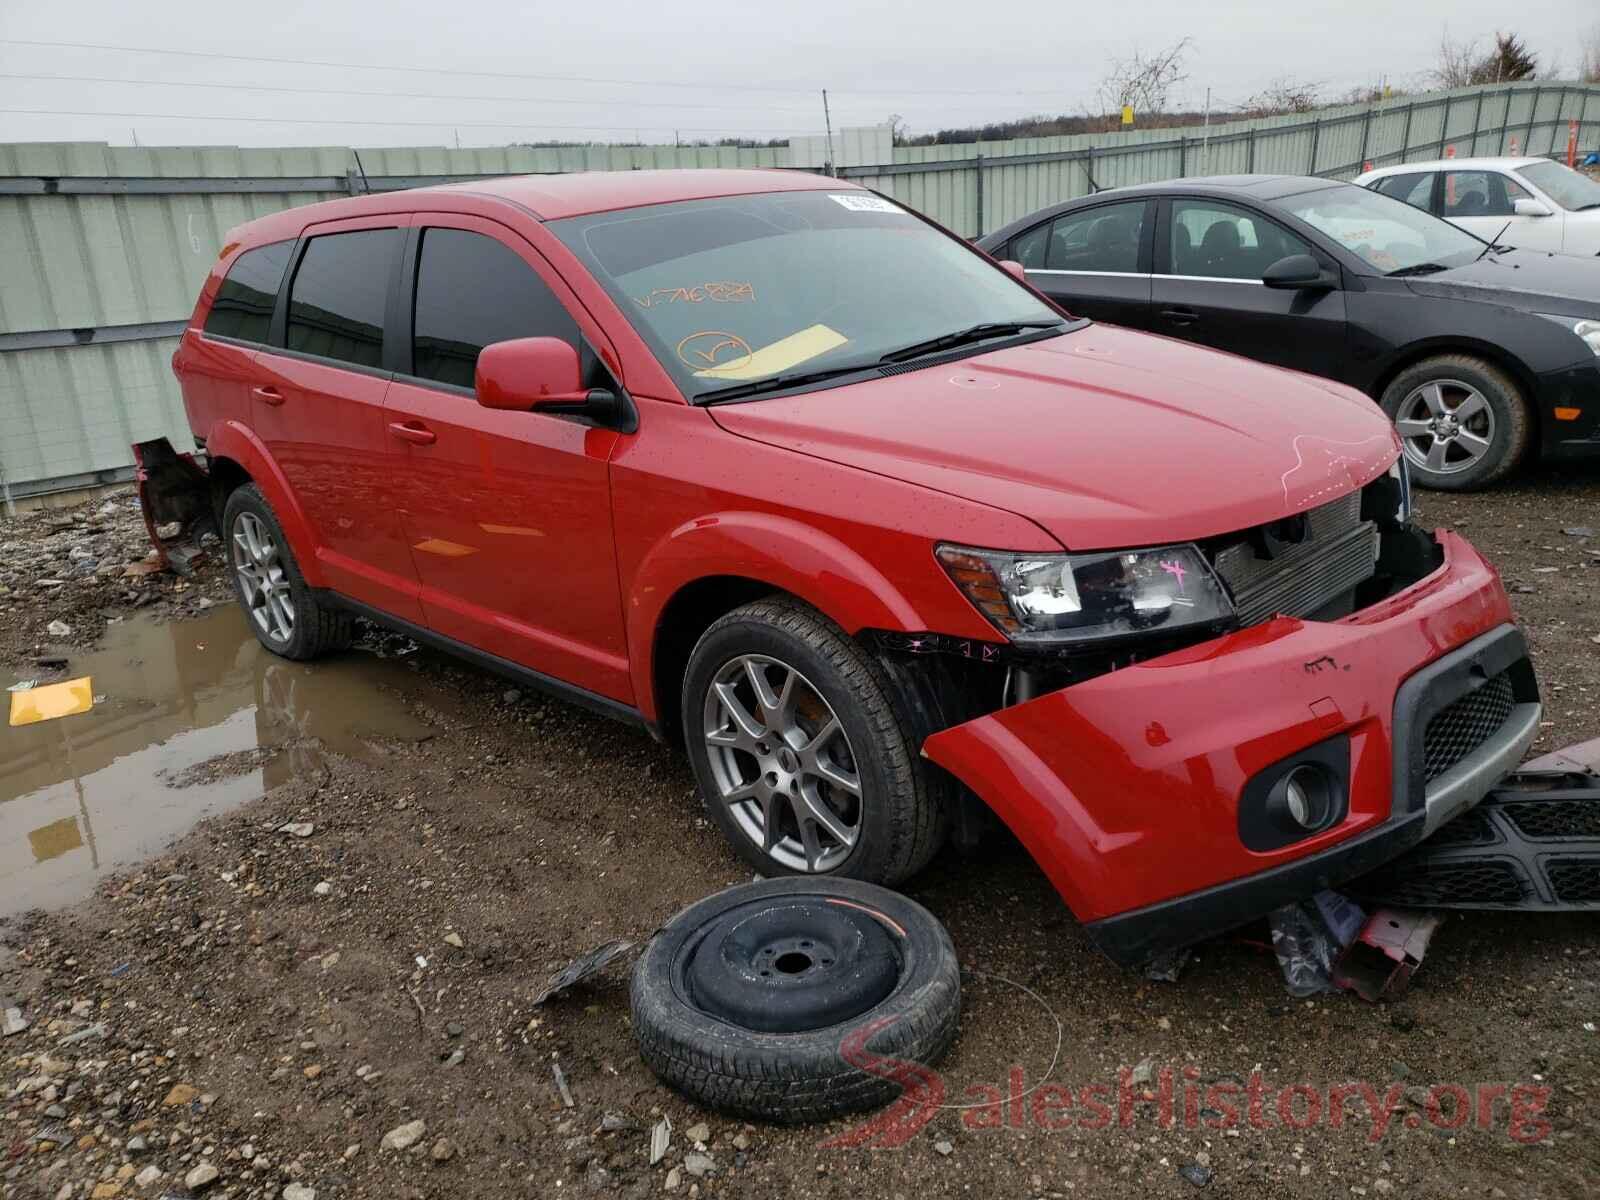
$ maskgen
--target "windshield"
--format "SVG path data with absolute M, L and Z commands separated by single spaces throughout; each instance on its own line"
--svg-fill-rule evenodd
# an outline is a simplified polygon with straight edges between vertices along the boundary
M 1065 319 L 986 258 L 885 199 L 863 191 L 833 193 L 804 191 L 671 203 L 554 221 L 547 225 L 601 281 L 689 398 L 760 381 L 854 366 L 876 366 L 884 356 L 955 332 L 970 331 L 965 344 L 1041 329 L 1008 330 L 1010 323 L 1061 326 Z M 973 331 L 974 326 L 994 324 L 1002 329 Z
M 1541 190 L 1556 203 L 1568 211 L 1578 211 L 1600 207 L 1600 183 L 1560 163 L 1548 161 L 1517 168 L 1517 173 Z
M 1464 265 L 1483 254 L 1485 243 L 1446 222 L 1397 199 L 1355 185 L 1340 185 L 1281 198 L 1276 204 L 1326 234 L 1372 266 L 1385 273 L 1431 267 L 1442 268 Z

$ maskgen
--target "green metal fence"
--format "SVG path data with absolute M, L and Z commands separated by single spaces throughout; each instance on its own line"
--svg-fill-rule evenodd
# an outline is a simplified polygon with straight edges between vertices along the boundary
M 552 149 L 114 148 L 101 144 L 0 144 L 0 486 L 16 497 L 126 478 L 131 441 L 164 434 L 187 446 L 188 429 L 167 361 L 226 230 L 253 217 L 326 198 L 500 175 L 672 167 L 789 167 L 788 149 L 582 147 Z M 1198 174 L 1283 173 L 1349 178 L 1364 167 L 1445 155 L 1563 154 L 1571 121 L 1578 121 L 1580 147 L 1600 145 L 1600 86 L 1541 82 L 1455 90 L 1293 115 L 1194 127 L 895 149 L 892 162 L 839 168 L 838 174 L 893 196 L 965 236 L 977 236 L 1046 204 L 1106 188 Z

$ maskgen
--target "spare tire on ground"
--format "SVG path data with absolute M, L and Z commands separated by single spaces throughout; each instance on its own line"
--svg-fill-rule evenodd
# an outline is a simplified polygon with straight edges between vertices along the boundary
M 632 972 L 632 1021 L 643 1059 L 664 1082 L 698 1102 L 731 1114 L 786 1123 L 806 1123 L 878 1107 L 896 1099 L 919 1067 L 936 1063 L 956 1037 L 960 1007 L 959 965 L 950 938 L 941 923 L 917 902 L 883 888 L 846 879 L 783 878 L 729 888 L 694 904 L 673 918 L 649 944 Z

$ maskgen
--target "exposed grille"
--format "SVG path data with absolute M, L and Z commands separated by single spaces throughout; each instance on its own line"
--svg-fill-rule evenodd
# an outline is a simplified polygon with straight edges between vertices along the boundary
M 1428 722 L 1423 738 L 1424 778 L 1430 782 L 1454 766 L 1500 729 L 1512 712 L 1514 699 L 1511 681 L 1507 673 L 1501 673 L 1473 691 L 1462 696 L 1435 714 Z
M 1315 612 L 1373 574 L 1378 550 L 1378 530 L 1372 522 L 1360 522 L 1361 493 L 1353 493 L 1308 512 L 1303 540 L 1278 547 L 1272 558 L 1261 557 L 1252 541 L 1237 542 L 1218 551 L 1213 562 L 1232 595 L 1242 625 L 1251 625 L 1276 615 L 1305 616 Z
M 1525 886 L 1510 863 L 1496 861 L 1477 861 L 1416 866 L 1402 872 L 1392 869 L 1365 879 L 1354 889 L 1364 894 L 1381 896 L 1383 902 L 1394 906 L 1423 908 L 1438 905 L 1516 904 L 1525 898 Z
M 1473 808 L 1445 823 L 1430 837 L 1430 844 L 1436 846 L 1460 846 L 1488 844 L 1498 840 L 1486 811 L 1481 808 Z
M 1506 814 L 1527 838 L 1538 839 L 1579 837 L 1584 838 L 1600 838 L 1600 804 L 1582 800 L 1553 800 L 1526 801 L 1505 807 Z
M 1558 859 L 1547 863 L 1546 871 L 1552 887 L 1561 902 L 1569 904 L 1583 904 L 1600 902 L 1600 860 L 1590 859 Z

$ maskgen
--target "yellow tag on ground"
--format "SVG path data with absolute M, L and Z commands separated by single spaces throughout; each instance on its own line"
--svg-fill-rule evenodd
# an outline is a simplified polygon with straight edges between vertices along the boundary
M 774 342 L 725 367 L 714 367 L 696 371 L 696 378 L 739 380 L 758 379 L 782 372 L 846 343 L 849 339 L 824 324 L 814 325 Z
M 89 711 L 93 707 L 92 676 L 75 679 L 11 693 L 9 720 L 11 726 L 25 725 Z

